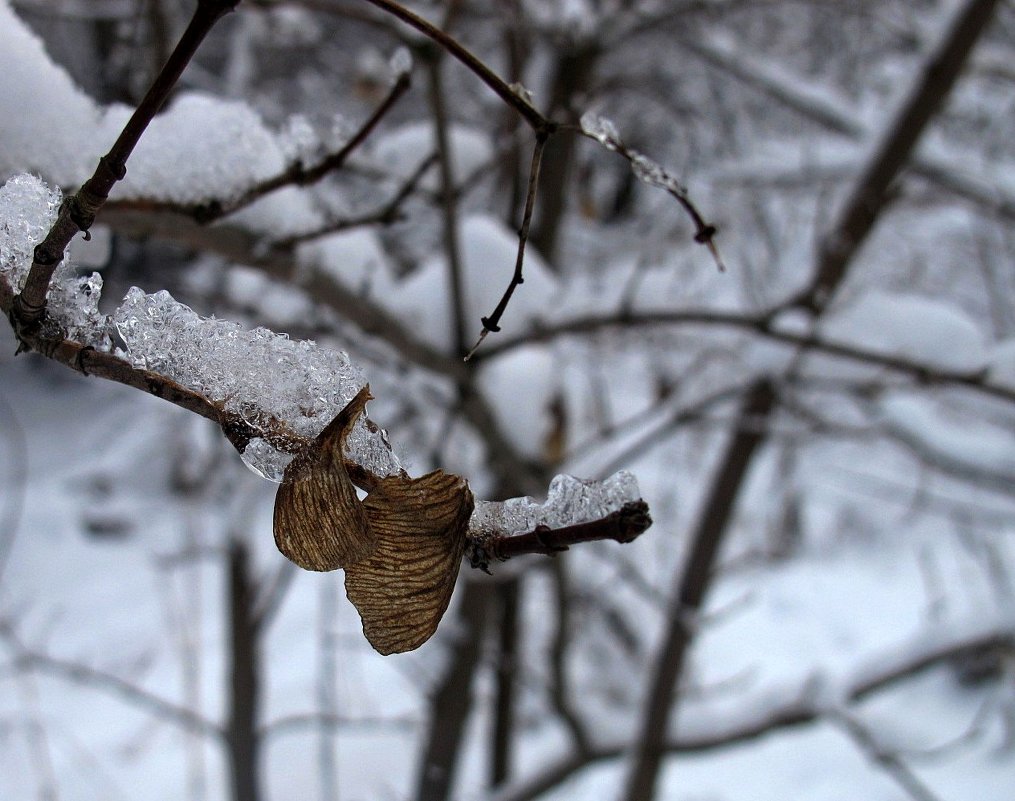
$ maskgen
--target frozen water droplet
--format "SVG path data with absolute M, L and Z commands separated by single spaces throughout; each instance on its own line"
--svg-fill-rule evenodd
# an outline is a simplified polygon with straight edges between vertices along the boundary
M 581 116 L 580 124 L 583 132 L 599 141 L 603 145 L 611 150 L 616 150 L 621 140 L 617 129 L 613 122 L 606 118 L 591 112 L 587 112 Z
M 261 438 L 252 438 L 241 455 L 242 460 L 249 469 L 259 476 L 275 483 L 279 483 L 283 480 L 285 468 L 293 458 L 291 454 L 284 453 L 276 449 L 268 442 Z
M 532 105 L 534 96 L 532 91 L 527 88 L 520 82 L 511 83 L 509 87 L 513 93 L 522 99 L 527 104 Z
M 682 185 L 667 171 L 659 164 L 638 151 L 631 151 L 630 163 L 633 171 L 637 178 L 648 185 L 663 188 L 675 194 L 683 196 L 687 194 L 686 188 Z
M 365 419 L 361 417 L 357 422 L 345 443 L 345 454 L 353 461 L 378 476 L 396 475 L 402 471 L 402 465 L 392 449 L 383 430 L 371 431 Z

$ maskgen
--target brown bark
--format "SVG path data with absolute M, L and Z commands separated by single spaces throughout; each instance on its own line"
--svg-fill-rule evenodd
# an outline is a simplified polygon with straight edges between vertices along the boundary
M 521 578 L 513 578 L 497 587 L 496 596 L 498 615 L 496 677 L 496 689 L 490 772 L 490 786 L 497 787 L 510 779 L 514 740 L 515 704 L 515 689 L 519 654 L 518 649 L 521 632 L 519 628 L 519 611 L 521 588 Z
M 577 148 L 577 137 L 568 135 L 552 137 L 548 142 L 543 157 L 543 167 L 538 189 L 540 212 L 532 229 L 531 238 L 532 245 L 550 264 L 554 264 L 561 226 L 572 186 L 570 181 Z M 590 81 L 599 53 L 593 46 L 586 46 L 563 53 L 558 60 L 552 82 L 550 113 L 554 114 L 571 108 L 575 96 L 586 89 Z

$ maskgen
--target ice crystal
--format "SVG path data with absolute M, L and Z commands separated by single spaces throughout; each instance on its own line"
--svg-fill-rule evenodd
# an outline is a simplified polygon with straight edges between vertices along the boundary
M 581 116 L 580 124 L 583 132 L 594 138 L 610 150 L 616 150 L 621 140 L 618 130 L 612 121 L 592 112 L 587 112 Z
M 580 479 L 567 475 L 558 475 L 551 482 L 546 501 L 540 504 L 530 497 L 513 498 L 502 502 L 478 501 L 470 523 L 470 530 L 477 534 L 493 531 L 499 534 L 509 534 L 530 531 L 538 525 L 545 525 L 554 528 L 596 520 L 620 509 L 623 505 L 641 499 L 636 478 L 629 472 L 621 471 L 603 481 Z
M 34 248 L 45 236 L 56 219 L 61 201 L 60 189 L 51 189 L 38 178 L 28 175 L 17 175 L 0 187 L 0 272 L 14 289 L 20 290 L 32 264 Z
M 202 317 L 164 291 L 149 295 L 134 287 L 111 318 L 123 345 L 118 353 L 136 367 L 161 374 L 201 394 L 227 412 L 234 413 L 255 428 L 268 431 L 279 421 L 303 437 L 314 438 L 365 383 L 364 376 L 344 352 L 324 349 L 309 341 L 296 341 L 261 327 L 248 331 L 235 322 Z M 365 431 L 351 439 L 350 457 L 365 468 L 383 475 L 400 468 L 378 433 Z M 278 481 L 288 459 L 263 439 L 255 438 L 245 450 L 245 461 L 257 474 Z
M 10 179 L 0 190 L 0 273 L 15 291 L 22 289 L 31 267 L 35 246 L 43 240 L 58 216 L 61 199 L 60 189 L 50 189 L 41 179 L 28 175 L 19 175 Z M 47 315 L 50 322 L 58 325 L 67 337 L 94 347 L 105 348 L 107 344 L 105 318 L 97 311 L 103 281 L 97 273 L 82 277 L 77 275 L 69 259 L 65 257 L 53 275 L 47 296 Z

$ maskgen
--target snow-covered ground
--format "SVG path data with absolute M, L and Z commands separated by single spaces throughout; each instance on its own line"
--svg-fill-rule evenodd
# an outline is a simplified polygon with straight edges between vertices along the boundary
M 186 413 L 138 393 L 77 375 L 32 357 L 12 358 L 13 338 L 4 332 L 0 365 L 3 424 L 3 508 L 22 507 L 0 590 L 4 621 L 25 647 L 59 662 L 18 666 L 16 649 L 6 645 L 0 666 L 0 798 L 30 799 L 52 790 L 59 799 L 222 797 L 222 754 L 212 740 L 168 722 L 151 708 L 145 692 L 218 723 L 224 710 L 224 541 L 232 533 L 251 545 L 259 574 L 268 575 L 283 564 L 271 540 L 270 510 L 275 486 L 248 473 L 233 452 L 188 496 L 169 487 L 173 461 L 198 474 L 217 449 Z M 829 530 L 788 563 L 734 567 L 717 586 L 689 671 L 694 687 L 674 729 L 678 739 L 712 733 L 788 702 L 818 681 L 833 687 L 847 682 L 950 633 L 1011 622 L 1009 571 L 1015 555 L 1012 529 L 973 533 L 965 543 L 928 519 L 915 526 L 902 502 L 878 534 Z M 415 775 L 426 689 L 439 673 L 450 626 L 415 654 L 384 658 L 373 653 L 359 634 L 359 622 L 335 575 L 299 573 L 265 641 L 265 724 L 321 709 L 322 687 L 333 686 L 333 711 L 343 719 L 330 742 L 341 798 L 406 797 Z M 1015 787 L 1010 680 L 962 687 L 953 669 L 941 665 L 874 696 L 854 710 L 859 720 L 942 800 L 1006 801 Z M 860 751 L 838 722 L 831 718 L 725 748 L 668 761 L 662 798 L 906 799 L 907 795 Z M 267 783 L 274 797 L 320 798 L 319 734 L 295 722 L 266 739 Z M 595 733 L 605 743 L 623 743 L 633 722 L 633 708 L 612 708 L 596 689 L 621 681 L 630 664 L 619 655 L 614 662 L 586 663 L 574 682 L 588 694 Z M 518 741 L 520 778 L 564 753 L 561 732 L 534 706 Z M 617 759 L 597 763 L 553 791 L 550 798 L 609 798 L 622 772 Z M 484 722 L 481 714 L 473 723 L 463 774 L 463 798 L 480 798 Z M 574 555 L 589 584 L 602 590 L 616 580 L 608 545 L 593 555 Z M 644 559 L 673 536 L 665 520 L 623 556 Z M 322 684 L 322 628 L 334 635 L 334 676 Z M 993 585 L 978 542 L 990 544 L 1007 586 Z M 828 495 L 827 511 L 851 483 L 818 476 Z M 528 596 L 533 630 L 540 630 L 540 581 Z M 120 676 L 129 689 L 99 677 Z

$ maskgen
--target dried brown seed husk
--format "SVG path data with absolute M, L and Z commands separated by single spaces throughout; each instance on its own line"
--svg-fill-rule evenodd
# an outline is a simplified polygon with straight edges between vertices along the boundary
M 416 649 L 433 634 L 450 601 L 464 552 L 468 522 L 474 507 L 474 499 L 466 481 L 461 477 L 438 470 L 416 479 L 387 477 L 366 497 L 364 505 L 371 530 L 377 535 L 377 547 L 369 557 L 346 568 L 346 593 L 361 615 L 364 634 L 375 650 L 383 654 L 399 653 Z
M 297 457 L 286 468 L 283 480 L 276 495 L 273 526 L 275 541 L 281 553 L 305 570 L 327 571 L 346 566 L 365 557 L 375 549 L 377 537 L 370 531 L 363 508 L 342 459 L 343 444 L 371 397 L 368 387 L 364 387 L 319 435 L 311 449 Z

